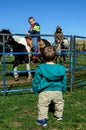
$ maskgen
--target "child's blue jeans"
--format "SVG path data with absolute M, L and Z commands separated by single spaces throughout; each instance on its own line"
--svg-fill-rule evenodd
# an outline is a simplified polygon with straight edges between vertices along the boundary
M 35 50 L 33 51 L 38 50 L 38 37 L 33 37 L 32 40 L 33 46 L 33 50 Z

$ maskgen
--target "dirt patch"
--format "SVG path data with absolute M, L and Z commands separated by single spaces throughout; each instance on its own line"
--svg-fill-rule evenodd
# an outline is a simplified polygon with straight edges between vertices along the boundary
M 20 79 L 17 81 L 10 79 L 12 80 L 6 80 L 6 85 L 19 84 L 29 83 L 29 81 L 25 79 Z M 3 85 L 3 81 L 0 81 L 0 85 Z

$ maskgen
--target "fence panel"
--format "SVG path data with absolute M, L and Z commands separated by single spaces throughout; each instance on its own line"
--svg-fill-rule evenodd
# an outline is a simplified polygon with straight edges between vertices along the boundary
M 77 38 L 81 38 L 81 37 L 69 35 L 65 35 L 63 36 L 67 37 L 70 43 L 70 49 L 67 53 L 66 69 L 67 71 L 67 86 L 72 92 L 73 88 L 81 85 L 86 83 L 85 79 L 86 75 L 86 51 L 77 51 L 77 46 L 76 42 Z M 11 58 L 13 60 L 14 59 L 13 52 L 7 53 L 5 51 L 5 36 L 3 33 L 3 50 L 2 54 L 3 54 L 2 60 L 2 64 L 0 65 L 2 69 L 0 71 L 1 76 L 0 77 L 0 81 L 1 85 L 0 89 L 0 93 L 4 93 L 4 95 L 5 97 L 7 93 L 14 92 L 28 91 L 28 90 L 32 91 L 32 88 L 29 88 L 27 84 L 28 84 L 28 83 L 25 78 L 25 74 L 30 70 L 25 70 L 25 67 L 20 67 L 20 68 L 17 72 L 22 75 L 23 73 L 23 77 L 24 79 L 21 78 L 21 83 L 20 82 L 20 81 L 15 82 L 12 76 L 12 74 L 15 72 L 12 69 L 12 64 L 9 63 L 13 61 L 10 61 Z M 16 84 L 22 84 L 22 87 L 24 83 L 24 86 L 26 82 L 27 83 L 26 86 L 28 87 L 24 88 L 20 88 L 12 89 L 11 91 L 11 89 L 15 83 Z M 42 34 L 42 37 L 48 39 L 50 38 L 50 42 L 53 38 L 54 40 L 53 35 L 48 35 L 44 34 L 43 36 Z M 34 67 L 29 71 L 33 73 L 35 72 L 35 71 Z M 20 34 L 17 35 L 21 36 L 25 36 L 26 35 Z M 82 76 L 82 82 L 81 79 L 81 74 Z M 9 64 L 10 66 L 10 71 L 9 68 Z M 12 84 L 11 82 L 10 80 L 12 80 Z M 9 88 L 6 86 L 10 86 Z M 21 52 L 17 53 L 20 54 L 20 53 Z M 85 39 L 84 36 L 83 38 Z M 21 55 L 23 54 L 22 52 Z M 82 63 L 83 60 L 83 65 Z

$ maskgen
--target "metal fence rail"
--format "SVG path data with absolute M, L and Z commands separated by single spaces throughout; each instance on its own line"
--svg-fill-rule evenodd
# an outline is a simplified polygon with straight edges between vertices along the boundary
M 69 83 L 67 87 L 70 89 L 71 92 L 75 86 L 79 86 L 85 84 L 86 84 L 86 81 L 80 82 L 79 81 L 76 85 L 75 81 L 76 77 L 75 73 L 76 71 L 86 69 L 86 68 L 85 64 L 84 66 L 76 66 L 76 62 L 77 54 L 81 55 L 79 54 L 81 54 L 85 55 L 86 53 L 86 51 L 78 52 L 76 50 L 76 39 L 78 38 L 82 38 L 86 39 L 86 37 L 82 37 L 69 35 L 63 35 L 69 38 L 70 44 L 70 48 L 69 52 L 65 52 L 69 54 L 69 68 L 66 68 L 67 73 L 69 73 Z M 6 96 L 6 93 L 13 92 L 19 92 L 27 90 L 32 90 L 32 88 L 17 89 L 15 90 L 7 90 L 6 81 L 6 73 L 11 74 L 9 73 L 13 73 L 15 72 L 10 70 L 6 71 L 6 54 L 20 54 L 20 52 L 16 53 L 14 52 L 6 53 L 5 50 L 5 35 L 7 34 L 2 34 L 3 36 L 3 44 L 2 42 L 3 48 L 3 52 L 1 53 L 0 54 L 4 54 L 3 55 L 2 63 L 3 61 L 2 71 L 0 71 L 1 76 L 2 75 L 3 84 L 3 88 L 4 89 L 0 90 L 0 93 L 4 93 L 4 96 Z M 16 72 L 21 73 L 32 72 L 32 73 L 36 71 L 34 70 L 27 70 L 29 71 L 25 70 L 20 70 L 19 72 L 19 70 Z M 53 35 L 42 34 L 41 36 L 43 36 L 48 37 L 46 36 L 52 37 Z M 11 34 L 9 35 L 14 35 L 25 36 L 25 34 Z M 21 55 L 23 54 L 27 54 L 25 53 L 21 53 Z

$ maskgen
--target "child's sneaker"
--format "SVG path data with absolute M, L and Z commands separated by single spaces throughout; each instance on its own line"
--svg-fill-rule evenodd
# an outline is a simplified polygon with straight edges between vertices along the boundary
M 57 117 L 57 120 L 60 121 L 62 120 L 62 117 Z
M 44 126 L 47 126 L 47 119 L 43 119 L 45 120 L 36 120 L 36 124 L 46 127 Z

